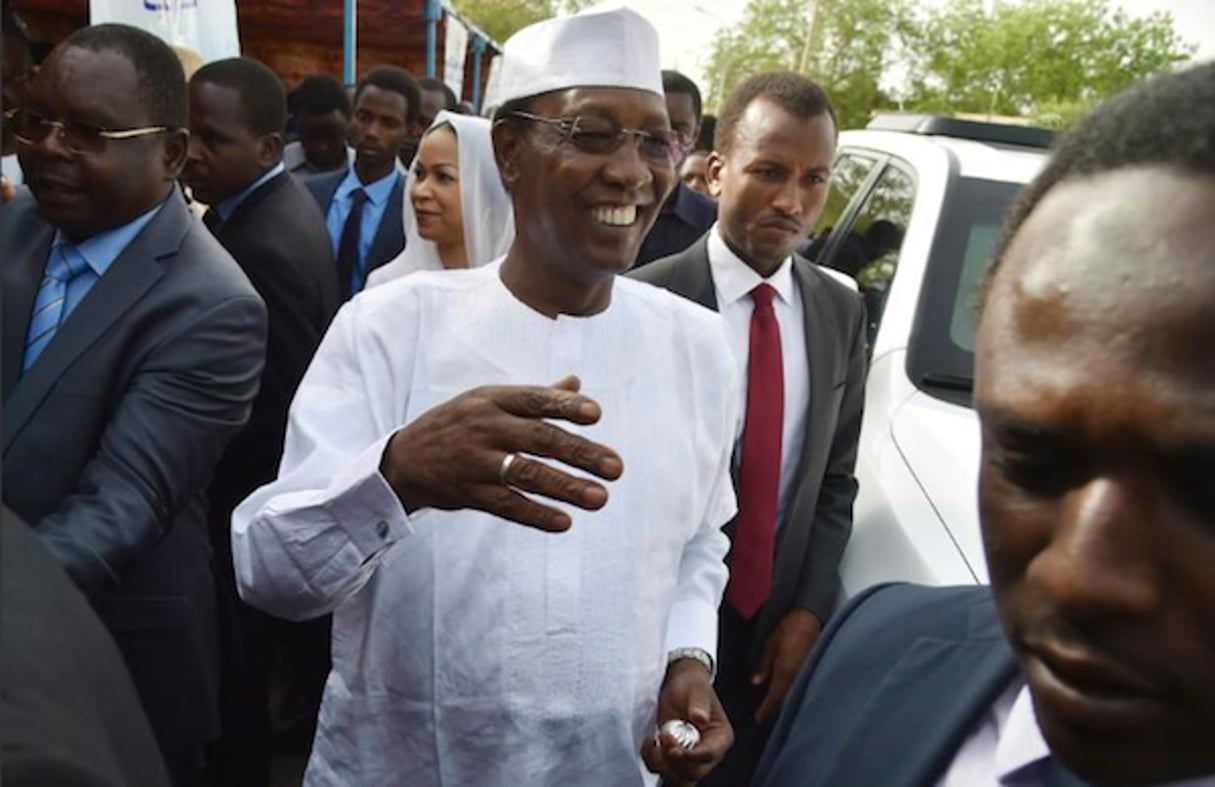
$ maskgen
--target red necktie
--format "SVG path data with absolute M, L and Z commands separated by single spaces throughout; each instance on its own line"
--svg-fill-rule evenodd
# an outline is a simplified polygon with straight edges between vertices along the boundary
M 772 585 L 776 520 L 779 495 L 784 397 L 780 331 L 772 305 L 775 289 L 762 283 L 751 292 L 754 304 L 750 327 L 745 421 L 742 438 L 739 489 L 739 512 L 735 523 L 727 601 L 745 619 L 750 619 L 766 600 Z

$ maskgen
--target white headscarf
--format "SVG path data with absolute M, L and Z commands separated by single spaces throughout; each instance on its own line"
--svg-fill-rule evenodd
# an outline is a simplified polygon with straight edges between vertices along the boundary
M 490 120 L 440 111 L 427 133 L 445 124 L 453 128 L 457 141 L 457 161 L 465 247 L 469 267 L 477 267 L 491 262 L 505 255 L 514 239 L 514 224 L 512 204 L 502 182 L 493 154 Z M 375 286 L 419 270 L 443 270 L 436 244 L 420 237 L 410 194 L 416 178 L 416 157 L 406 176 L 403 213 L 406 247 L 398 257 L 370 274 L 367 287 Z

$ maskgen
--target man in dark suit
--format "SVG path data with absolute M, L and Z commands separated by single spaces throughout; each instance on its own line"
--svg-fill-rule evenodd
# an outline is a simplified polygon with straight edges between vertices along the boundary
M 418 122 L 420 99 L 417 85 L 405 70 L 391 66 L 380 66 L 370 71 L 357 87 L 354 103 L 354 116 L 350 127 L 356 154 L 354 165 L 349 169 L 312 178 L 305 183 L 325 214 L 336 264 L 340 295 L 344 300 L 361 291 L 370 272 L 396 257 L 404 249 L 403 208 L 404 179 L 394 166 L 401 148 L 406 144 Z
M 884 586 L 861 596 L 832 623 L 794 688 L 760 767 L 758 783 L 766 787 L 848 785 L 872 787 L 1130 785 L 1215 784 L 1215 582 L 1215 511 L 1209 473 L 1215 449 L 1211 339 L 1215 334 L 1215 230 L 1215 63 L 1144 82 L 1104 105 L 1061 140 L 1052 161 L 1019 198 L 1007 220 L 985 289 L 977 343 L 975 397 L 983 434 L 979 500 L 991 589 Z
M 195 777 L 201 745 L 217 732 L 214 598 L 204 492 L 225 445 L 249 418 L 265 352 L 266 308 L 238 266 L 188 211 L 176 184 L 187 150 L 185 79 L 171 48 L 150 34 L 118 24 L 80 29 L 54 50 L 32 83 L 27 107 L 15 120 L 30 191 L 5 206 L 0 219 L 3 259 L 3 501 L 36 529 L 44 544 L 91 600 L 124 654 L 175 783 L 187 784 Z
M 168 776 L 121 654 L 91 607 L 54 558 L 46 552 L 33 529 L 5 507 L 0 532 L 0 670 L 0 776 L 8 787 L 58 787 L 103 785 L 107 787 L 157 787 L 168 784 Z
M 676 181 L 676 186 L 664 203 L 653 226 L 643 242 L 633 267 L 639 267 L 661 258 L 683 251 L 704 235 L 716 220 L 717 208 L 713 201 L 690 188 L 681 179 Z M 662 73 L 665 98 L 672 129 L 679 134 L 681 157 L 672 162 L 678 172 L 688 151 L 698 138 L 702 109 L 700 92 L 694 82 L 679 72 L 664 69 Z
M 721 612 L 717 687 L 737 733 L 734 749 L 704 784 L 745 785 L 753 772 L 772 720 L 837 600 L 839 562 L 851 531 L 855 464 L 866 370 L 864 309 L 857 295 L 793 252 L 823 210 L 836 143 L 834 115 L 827 97 L 817 85 L 793 73 L 768 73 L 743 81 L 728 98 L 718 125 L 718 144 L 708 163 L 708 178 L 720 195 L 720 218 L 712 231 L 685 252 L 652 264 L 631 275 L 667 288 L 723 313 L 745 386 L 745 420 L 735 461 L 740 513 L 727 528 L 732 540 L 730 582 Z
M 287 626 L 239 601 L 231 564 L 230 513 L 248 494 L 275 477 L 283 445 L 290 402 L 338 305 L 337 285 L 325 220 L 308 192 L 285 172 L 281 159 L 287 100 L 279 78 L 262 63 L 237 57 L 204 65 L 190 80 L 189 99 L 191 141 L 183 178 L 202 201 L 212 206 L 203 220 L 242 268 L 267 305 L 269 328 L 265 370 L 249 424 L 232 442 L 218 466 L 209 490 L 212 543 L 217 557 L 222 648 L 221 671 L 221 712 L 224 734 L 207 759 L 225 774 L 220 780 L 227 785 L 267 785 L 270 765 L 268 694 L 279 631 Z M 317 704 L 327 667 L 328 629 L 323 620 L 304 624 L 318 630 L 310 646 L 306 638 L 292 650 L 308 650 L 317 666 L 313 680 Z

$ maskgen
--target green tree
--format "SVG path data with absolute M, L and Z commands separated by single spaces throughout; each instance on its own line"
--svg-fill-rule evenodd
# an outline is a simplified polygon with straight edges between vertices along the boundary
M 1122 11 L 1111 9 L 1107 0 L 998 0 L 990 5 L 981 0 L 956 0 L 927 12 L 914 37 L 910 109 L 1027 117 L 1051 126 L 1064 126 L 1094 103 L 1145 76 L 1169 70 L 1188 59 L 1195 50 L 1175 32 L 1171 15 L 1159 12 L 1143 18 L 1131 18 Z
M 554 16 L 563 11 L 575 11 L 587 6 L 590 0 L 455 0 L 454 8 L 462 17 L 476 25 L 492 38 L 501 43 L 518 30 L 531 24 Z
M 842 129 L 864 124 L 874 109 L 892 104 L 880 87 L 882 75 L 902 50 L 904 36 L 911 30 L 908 1 L 902 0 L 749 0 L 739 26 L 717 33 L 706 72 L 708 84 L 708 106 L 716 109 L 737 82 L 758 72 L 779 69 L 798 70 L 814 78 L 831 94 Z

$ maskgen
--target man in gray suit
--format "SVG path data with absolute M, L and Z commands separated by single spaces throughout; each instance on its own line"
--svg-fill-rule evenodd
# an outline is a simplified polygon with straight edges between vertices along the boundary
M 834 618 L 789 698 L 758 773 L 761 787 L 972 787 L 1078 787 L 1091 784 L 1208 787 L 1215 783 L 1215 502 L 1210 475 L 1215 453 L 1215 379 L 1211 362 L 1215 308 L 1215 62 L 1142 83 L 1102 106 L 1060 140 L 1050 163 L 1016 201 L 997 246 L 983 299 L 977 342 L 975 400 L 983 431 L 979 496 L 982 533 L 993 586 L 944 588 L 886 585 L 864 594 Z
M 90 600 L 118 642 L 176 785 L 193 781 L 202 744 L 217 732 L 214 599 L 204 492 L 226 443 L 248 419 L 263 363 L 266 334 L 265 306 L 240 269 L 183 203 L 176 183 L 187 153 L 185 79 L 171 48 L 151 35 L 119 24 L 80 29 L 53 51 L 39 72 L 15 124 L 30 191 L 5 206 L 0 221 L 3 259 L 3 502 L 28 522 Z
M 850 534 L 856 483 L 853 475 L 861 417 L 866 362 L 864 309 L 857 295 L 793 252 L 817 220 L 825 202 L 836 143 L 834 114 L 826 94 L 810 80 L 792 73 L 766 73 L 742 82 L 729 97 L 718 121 L 715 151 L 708 159 L 707 174 L 720 192 L 718 224 L 686 251 L 638 270 L 632 276 L 667 288 L 723 313 L 745 387 L 745 421 L 734 459 L 740 513 L 726 528 L 731 537 L 730 578 L 720 620 L 718 690 L 737 734 L 734 749 L 703 784 L 732 785 L 748 783 L 778 709 L 837 600 L 839 562 Z

